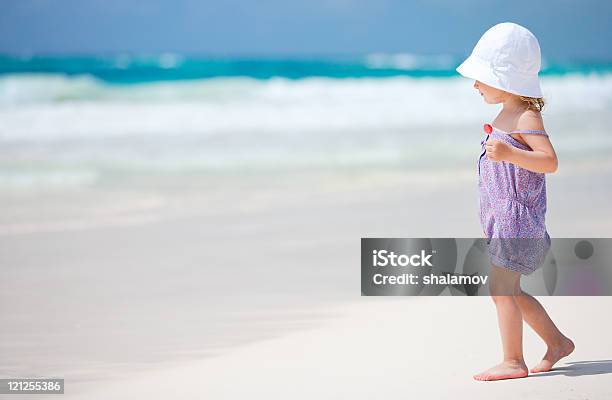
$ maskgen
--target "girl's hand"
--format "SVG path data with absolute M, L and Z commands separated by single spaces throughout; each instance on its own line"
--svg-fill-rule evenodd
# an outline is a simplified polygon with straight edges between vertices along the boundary
M 489 139 L 486 143 L 486 155 L 489 160 L 498 162 L 503 161 L 509 161 L 512 155 L 513 147 L 506 143 L 496 139 Z

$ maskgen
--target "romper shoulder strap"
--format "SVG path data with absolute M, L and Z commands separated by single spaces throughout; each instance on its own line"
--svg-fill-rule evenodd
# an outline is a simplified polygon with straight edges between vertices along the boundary
M 510 134 L 515 133 L 536 134 L 543 135 L 545 136 L 549 136 L 548 135 L 545 130 L 513 130 L 515 131 L 511 131 Z

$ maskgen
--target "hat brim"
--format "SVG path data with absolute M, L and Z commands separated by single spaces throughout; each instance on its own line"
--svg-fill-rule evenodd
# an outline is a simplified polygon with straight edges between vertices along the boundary
M 477 57 L 472 54 L 460 65 L 455 69 L 458 73 L 465 77 L 479 81 L 489 86 L 511 93 L 522 96 L 538 98 L 543 98 L 538 75 L 527 75 L 508 72 L 495 74 L 492 69 Z

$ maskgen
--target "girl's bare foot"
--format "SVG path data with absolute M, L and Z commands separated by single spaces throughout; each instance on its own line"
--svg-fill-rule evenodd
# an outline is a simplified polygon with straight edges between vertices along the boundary
M 479 374 L 474 375 L 474 379 L 481 381 L 490 381 L 506 379 L 521 378 L 528 376 L 528 369 L 523 361 L 505 361 Z
M 568 338 L 564 337 L 560 345 L 551 347 L 548 348 L 546 353 L 541 362 L 536 366 L 531 369 L 531 373 L 546 372 L 551 370 L 554 364 L 564 357 L 572 353 L 575 347 L 574 343 Z

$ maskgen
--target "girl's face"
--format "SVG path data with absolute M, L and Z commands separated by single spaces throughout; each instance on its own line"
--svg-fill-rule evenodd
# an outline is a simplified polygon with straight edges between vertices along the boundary
M 483 97 L 485 102 L 489 104 L 496 104 L 503 103 L 506 99 L 507 92 L 487 85 L 477 80 L 476 80 L 474 84 L 474 88 L 478 90 Z

